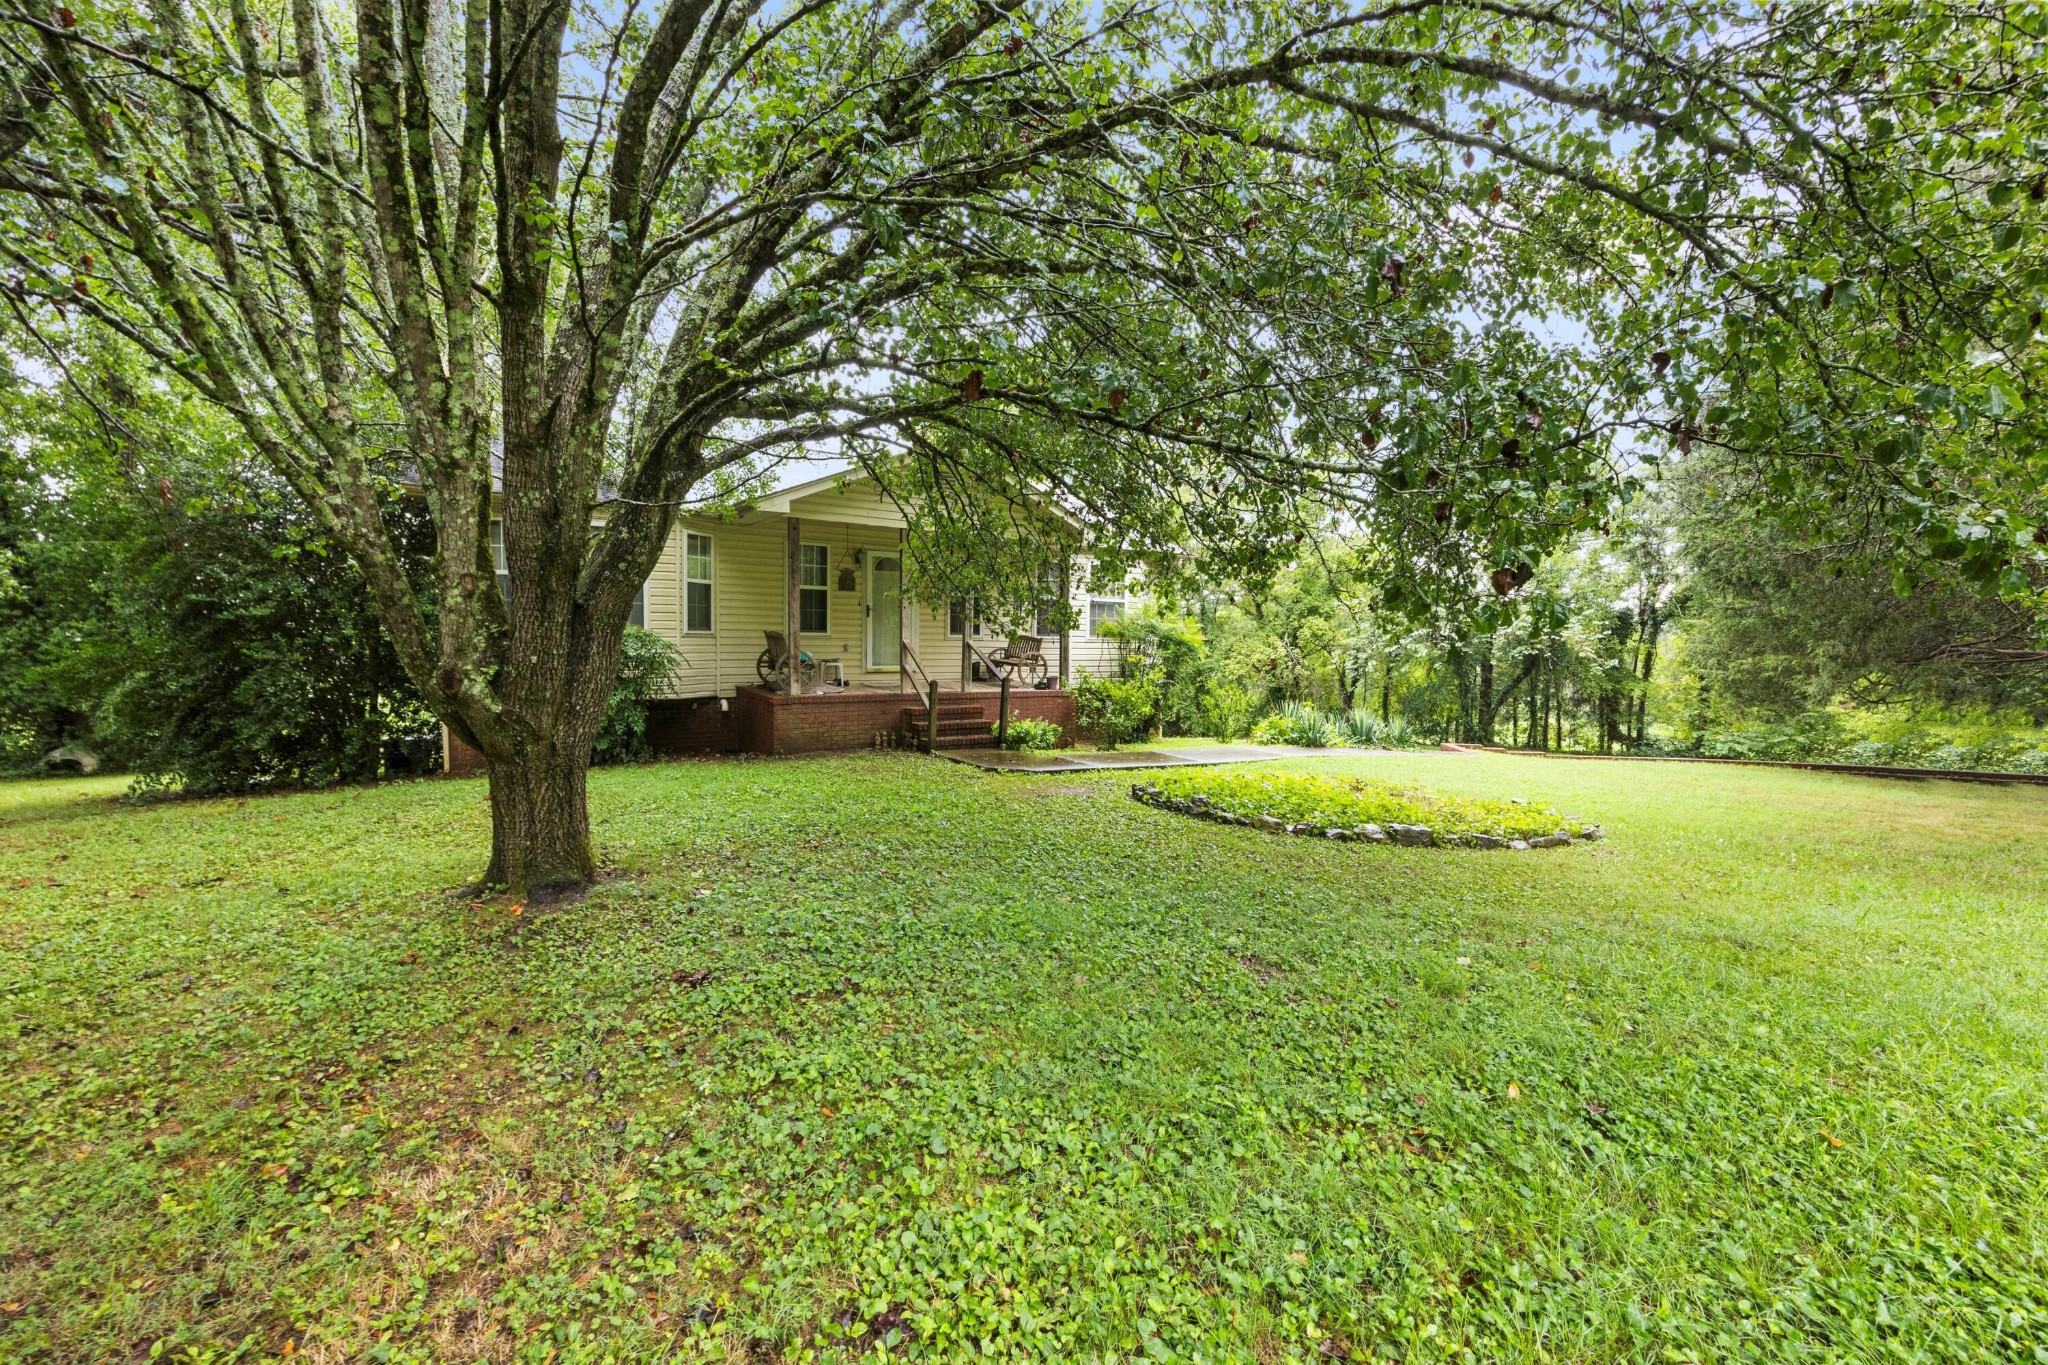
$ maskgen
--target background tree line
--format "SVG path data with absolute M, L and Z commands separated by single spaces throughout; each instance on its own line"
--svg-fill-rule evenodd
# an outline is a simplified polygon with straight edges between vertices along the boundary
M 1167 606 L 1120 622 L 1125 676 L 1089 688 L 1083 703 L 1102 738 L 1129 739 L 1151 732 L 1304 742 L 1465 742 L 1606 753 L 1688 753 L 1998 767 L 2041 766 L 2048 679 L 2040 616 L 2021 601 L 1982 592 L 1936 560 L 1904 575 L 1885 526 L 1846 504 L 1817 523 L 1789 520 L 1755 463 L 1703 448 L 1666 462 L 1616 520 L 1545 558 L 1507 600 L 1478 571 L 1419 615 L 1385 590 L 1413 567 L 1401 546 L 1352 528 L 1311 540 L 1277 572 L 1236 579 L 1184 565 Z M 232 427 L 116 342 L 20 365 L 0 382 L 0 419 L 14 439 L 0 448 L 0 754 L 9 771 L 33 770 L 52 751 L 75 746 L 155 787 L 199 792 L 327 783 L 429 771 L 439 763 L 438 725 L 407 688 L 348 557 L 336 553 Z M 643 700 L 658 692 L 674 651 L 647 632 L 634 631 L 597 750 L 600 762 L 646 757 Z M 384 512 L 423 551 L 432 534 L 415 500 L 391 487 Z
M 1420 615 L 1388 599 L 1391 548 L 1368 535 L 1332 531 L 1280 572 L 1255 580 L 1190 584 L 1168 608 L 1122 621 L 1126 676 L 1154 689 L 1146 722 L 1168 734 L 1254 735 L 1280 742 L 1459 742 L 1578 752 L 1835 759 L 1853 762 L 2048 769 L 2048 658 L 2037 598 L 1989 595 L 1939 561 L 1898 574 L 1891 532 L 1850 504 L 1812 521 L 1774 497 L 1754 463 L 1703 447 L 1664 462 L 1604 532 L 1586 534 L 1545 558 L 1506 605 L 1480 573 Z

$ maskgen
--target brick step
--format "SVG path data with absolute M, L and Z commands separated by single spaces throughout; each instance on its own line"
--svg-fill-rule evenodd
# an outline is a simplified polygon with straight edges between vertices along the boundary
M 995 721 L 986 705 L 978 701 L 942 701 L 937 712 L 936 748 L 945 749 L 985 747 L 992 742 L 991 729 Z M 907 706 L 902 710 L 898 741 L 906 747 L 925 748 L 930 730 L 930 718 L 923 706 Z

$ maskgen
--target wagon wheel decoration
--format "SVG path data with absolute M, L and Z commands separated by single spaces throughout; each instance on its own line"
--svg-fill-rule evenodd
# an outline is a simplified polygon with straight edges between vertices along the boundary
M 787 675 L 786 656 L 779 655 L 773 650 L 764 648 L 756 658 L 756 673 L 762 684 L 766 685 L 783 680 Z M 807 686 L 817 683 L 820 676 L 819 665 L 807 654 L 803 654 L 799 666 L 802 683 Z

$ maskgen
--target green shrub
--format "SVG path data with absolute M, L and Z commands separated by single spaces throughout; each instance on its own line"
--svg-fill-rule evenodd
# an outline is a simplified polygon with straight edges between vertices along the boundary
M 1530 838 L 1580 826 L 1542 804 L 1457 797 L 1360 778 L 1338 778 L 1236 767 L 1227 769 L 1190 769 L 1166 772 L 1152 781 L 1170 797 L 1206 797 L 1216 811 L 1246 818 L 1264 815 L 1286 822 L 1348 828 L 1370 823 L 1425 825 L 1438 835 L 1487 834 L 1502 838 Z
M 1245 688 L 1228 685 L 1219 685 L 1208 690 L 1202 701 L 1198 732 L 1222 740 L 1233 740 L 1243 738 L 1250 734 L 1263 703 L 1258 695 Z
M 1105 748 L 1112 749 L 1149 734 L 1156 720 L 1159 702 L 1159 688 L 1149 677 L 1118 679 L 1084 676 L 1073 685 L 1077 722 L 1081 730 Z
M 1021 717 L 1012 712 L 1004 748 L 1023 751 L 1040 751 L 1058 749 L 1061 745 L 1063 736 L 1060 725 L 1050 720 Z M 1002 727 L 998 724 L 991 727 L 991 734 L 1002 734 Z
M 1710 757 L 1970 771 L 2038 772 L 2048 768 L 2048 754 L 2034 737 L 1981 729 L 1970 733 L 1909 723 L 1878 723 L 1858 738 L 1833 713 L 1819 713 L 1788 724 L 1741 726 L 1700 735 L 1696 752 Z
M 1157 688 L 1156 723 L 1165 734 L 1193 734 L 1205 728 L 1206 704 L 1211 693 L 1213 670 L 1201 628 L 1193 619 L 1165 613 L 1150 605 L 1103 625 L 1100 636 L 1119 642 L 1121 676 L 1127 680 L 1146 679 Z
M 653 756 L 646 734 L 646 702 L 668 688 L 683 658 L 672 644 L 654 632 L 628 625 L 622 643 L 617 684 L 607 702 L 605 714 L 593 750 L 593 763 L 600 765 L 639 761 Z

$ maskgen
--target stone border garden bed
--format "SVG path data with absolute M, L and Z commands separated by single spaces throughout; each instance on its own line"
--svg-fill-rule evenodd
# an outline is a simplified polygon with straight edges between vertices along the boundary
M 1328 826 L 1310 822 L 1287 822 L 1267 814 L 1244 815 L 1218 808 L 1209 798 L 1199 795 L 1184 797 L 1171 795 L 1153 783 L 1141 782 L 1132 786 L 1130 795 L 1140 803 L 1194 818 L 1301 837 L 1419 847 L 1458 847 L 1520 851 L 1568 846 L 1576 841 L 1596 841 L 1604 836 L 1599 825 L 1569 823 L 1556 831 L 1528 838 L 1506 838 L 1490 834 L 1439 832 L 1421 824 L 1367 823 L 1355 826 Z

